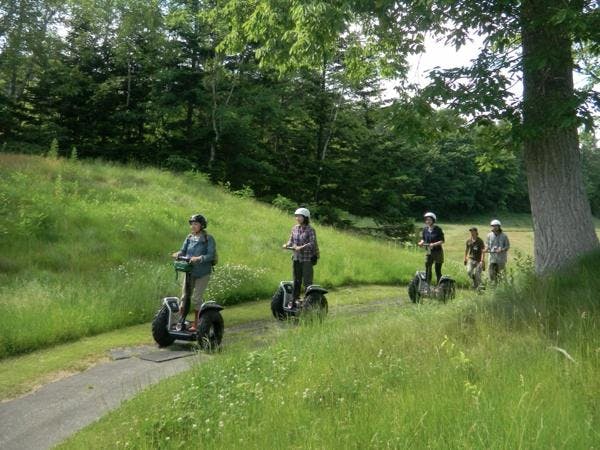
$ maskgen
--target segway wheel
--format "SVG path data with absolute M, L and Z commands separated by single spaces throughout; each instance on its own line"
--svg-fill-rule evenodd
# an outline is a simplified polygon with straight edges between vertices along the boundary
M 301 317 L 305 320 L 313 320 L 322 321 L 326 316 L 328 312 L 328 304 L 327 300 L 325 296 L 319 293 L 314 293 L 307 295 L 304 301 L 304 306 Z
M 455 284 L 453 280 L 442 280 L 438 288 L 439 297 L 444 303 L 454 298 L 455 296 Z
M 419 303 L 420 297 L 419 288 L 418 290 L 419 281 L 418 276 L 415 276 L 411 281 L 408 286 L 408 293 L 410 300 L 414 303 Z
M 197 339 L 199 345 L 202 350 L 210 352 L 217 350 L 220 348 L 224 332 L 224 322 L 221 314 L 217 311 L 208 309 L 200 314 L 200 319 L 198 324 Z
M 285 320 L 286 317 L 283 309 L 284 293 L 283 289 L 280 286 L 275 293 L 272 298 L 271 305 L 271 310 L 274 317 L 279 320 Z
M 152 334 L 155 341 L 160 347 L 165 347 L 171 345 L 175 340 L 175 338 L 169 334 L 168 330 L 169 322 L 169 311 L 167 307 L 163 306 L 158 312 L 155 317 L 152 323 Z

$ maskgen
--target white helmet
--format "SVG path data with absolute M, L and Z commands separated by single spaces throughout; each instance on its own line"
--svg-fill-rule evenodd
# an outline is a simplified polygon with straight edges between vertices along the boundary
M 295 211 L 294 215 L 300 215 L 310 218 L 310 211 L 306 208 L 299 208 Z
M 494 219 L 490 222 L 490 226 L 501 226 L 501 222 L 499 220 L 495 219 Z
M 437 221 L 437 219 L 436 215 L 432 212 L 426 212 L 423 217 L 425 218 L 429 217 L 433 219 L 435 221 Z

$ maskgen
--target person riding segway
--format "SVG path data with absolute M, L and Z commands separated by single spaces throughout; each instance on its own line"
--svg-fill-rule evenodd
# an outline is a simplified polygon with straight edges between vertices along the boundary
M 417 245 L 426 249 L 425 265 L 426 271 L 417 271 L 414 277 L 408 285 L 408 294 L 411 301 L 415 303 L 420 302 L 421 297 L 427 297 L 436 298 L 444 302 L 454 298 L 455 294 L 455 282 L 450 276 L 442 276 L 441 269 L 444 260 L 444 256 L 442 246 L 444 242 L 444 234 L 441 228 L 435 224 L 436 219 L 436 215 L 431 212 L 424 213 L 425 226 L 422 232 L 422 238 Z M 432 267 L 435 263 L 437 282 L 436 286 L 431 283 L 432 275 Z
M 290 237 L 287 243 L 283 245 L 284 249 L 293 250 L 292 264 L 293 281 L 282 281 L 272 298 L 271 305 L 271 310 L 275 318 L 280 320 L 305 318 L 309 320 L 314 319 L 322 320 L 328 312 L 328 304 L 325 296 L 327 290 L 318 285 L 313 285 L 313 266 L 317 264 L 320 255 L 315 231 L 310 224 L 310 211 L 305 208 L 299 208 L 294 212 L 297 223 L 292 229 Z M 305 290 L 303 300 L 299 299 L 303 283 Z
M 422 237 L 418 244 L 421 247 L 425 246 L 427 251 L 425 259 L 426 279 L 427 283 L 431 284 L 432 276 L 432 267 L 435 263 L 435 269 L 437 281 L 439 283 L 442 277 L 442 265 L 444 261 L 444 254 L 442 246 L 444 242 L 444 234 L 441 228 L 435 224 L 437 217 L 433 212 L 426 212 L 423 217 L 424 217 L 425 226 L 422 231 Z
M 303 284 L 305 289 L 313 284 L 314 266 L 318 257 L 316 232 L 310 224 L 310 211 L 306 208 L 298 208 L 295 212 L 295 217 L 297 224 L 293 226 L 290 236 L 287 243 L 282 247 L 293 251 L 292 260 L 293 284 L 293 304 L 297 303 L 300 298 L 301 288 Z
M 189 312 L 191 300 L 194 304 L 194 317 L 193 324 L 188 331 L 195 332 L 198 325 L 198 313 L 203 303 L 203 295 L 208 285 L 216 255 L 216 244 L 214 238 L 206 232 L 207 224 L 206 218 L 200 214 L 195 214 L 190 217 L 189 222 L 191 228 L 191 232 L 184 241 L 180 250 L 172 255 L 175 259 L 186 256 L 192 266 L 190 273 L 185 276 L 182 288 L 182 292 L 179 327 L 184 331 L 186 327 L 185 323 L 186 317 Z
M 160 347 L 166 347 L 172 344 L 177 340 L 190 341 L 197 341 L 201 349 L 207 351 L 214 351 L 220 349 L 224 331 L 224 323 L 221 312 L 224 308 L 213 300 L 203 301 L 203 295 L 208 283 L 212 269 L 217 260 L 216 245 L 213 237 L 207 234 L 205 230 L 207 225 L 206 219 L 201 214 L 195 214 L 189 220 L 192 232 L 187 236 L 180 250 L 172 254 L 175 260 L 173 264 L 177 274 L 184 273 L 183 292 L 181 299 L 173 296 L 164 297 L 160 308 L 157 312 L 152 322 L 152 334 L 155 341 Z M 193 323 L 186 320 L 192 299 L 195 305 Z

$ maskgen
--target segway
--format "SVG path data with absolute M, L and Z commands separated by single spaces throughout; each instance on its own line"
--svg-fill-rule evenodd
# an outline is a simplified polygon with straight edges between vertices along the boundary
M 213 301 L 207 301 L 202 304 L 198 314 L 197 329 L 190 332 L 190 322 L 186 318 L 191 298 L 191 271 L 192 265 L 189 257 L 179 256 L 174 263 L 175 271 L 184 273 L 187 305 L 180 305 L 179 297 L 163 297 L 162 305 L 152 323 L 152 330 L 153 338 L 160 347 L 165 347 L 173 344 L 175 340 L 196 341 L 202 350 L 213 351 L 220 348 L 224 332 L 224 323 L 221 312 L 225 308 Z
M 325 317 L 328 311 L 328 304 L 325 295 L 328 291 L 318 285 L 311 285 L 307 287 L 303 299 L 294 301 L 293 296 L 293 281 L 282 281 L 272 298 L 271 305 L 271 310 L 274 317 L 279 320 L 300 319 L 301 317 L 308 318 L 317 318 L 321 320 Z
M 424 297 L 434 298 L 445 303 L 455 297 L 455 280 L 448 276 L 442 276 L 437 285 L 433 285 L 427 281 L 426 275 L 426 271 L 417 271 L 414 277 L 408 285 L 408 293 L 410 300 L 414 303 L 419 303 L 421 298 Z M 428 244 L 423 244 L 429 254 L 431 250 Z

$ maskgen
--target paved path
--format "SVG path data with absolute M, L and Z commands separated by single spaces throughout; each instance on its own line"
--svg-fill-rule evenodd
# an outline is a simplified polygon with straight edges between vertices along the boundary
M 132 397 L 146 387 L 162 379 L 176 374 L 189 368 L 193 362 L 209 356 L 200 355 L 158 363 L 144 360 L 134 357 L 113 361 L 95 366 L 83 372 L 44 386 L 31 394 L 5 403 L 0 404 L 0 449 L 6 450 L 50 448 L 118 406 L 123 401 Z
M 116 360 L 97 365 L 85 371 L 55 382 L 48 384 L 28 395 L 0 404 L 0 450 L 31 450 L 51 448 L 121 404 L 125 400 L 130 398 L 152 384 L 190 368 L 192 364 L 209 360 L 212 356 L 199 353 L 188 353 L 186 357 L 181 357 L 158 363 L 141 359 L 146 356 L 156 356 L 157 348 L 149 345 L 112 352 Z M 250 322 L 226 329 L 226 339 L 230 342 L 243 338 L 249 334 L 262 334 L 269 328 L 278 326 L 276 320 Z M 386 305 L 401 304 L 396 300 L 385 300 L 367 304 L 343 306 L 332 311 L 333 315 L 342 314 L 363 314 Z M 160 350 L 160 352 L 174 352 L 173 356 L 182 356 L 187 348 L 182 345 Z

